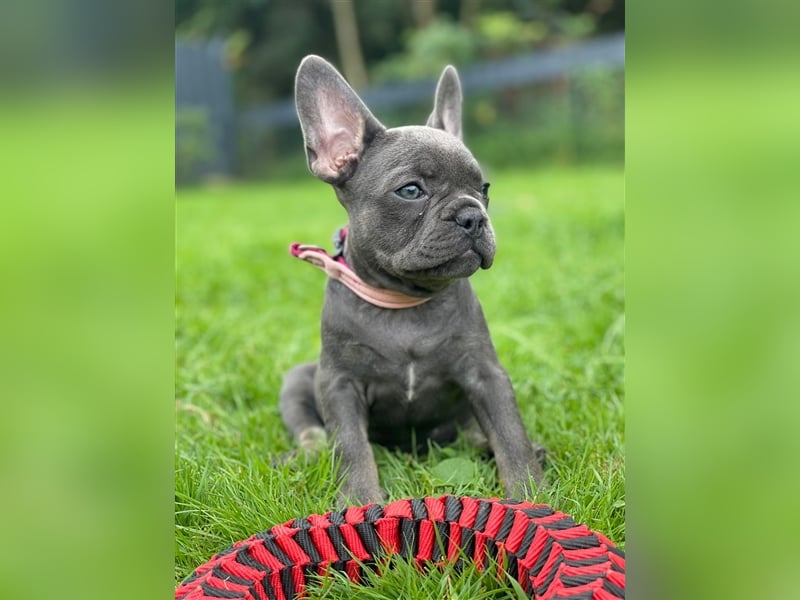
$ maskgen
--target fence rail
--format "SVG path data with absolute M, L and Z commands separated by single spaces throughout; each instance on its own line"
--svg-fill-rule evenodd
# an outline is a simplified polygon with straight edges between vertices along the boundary
M 601 65 L 613 68 L 623 68 L 625 56 L 624 34 L 615 34 L 568 47 L 528 53 L 504 59 L 476 64 L 462 70 L 459 74 L 465 93 L 486 91 L 530 85 L 551 80 L 579 68 Z M 359 92 L 366 104 L 375 110 L 399 108 L 429 100 L 435 87 L 435 78 L 372 87 Z M 293 99 L 289 99 L 266 106 L 250 108 L 242 111 L 238 119 L 239 125 L 248 129 L 271 128 L 296 125 L 298 123 Z
M 234 170 L 236 138 L 242 132 L 257 133 L 268 130 L 297 126 L 298 122 L 293 99 L 287 99 L 262 106 L 250 107 L 236 110 L 231 77 L 225 68 L 222 57 L 223 45 L 217 40 L 203 43 L 176 41 L 176 108 L 203 108 L 207 111 L 214 158 L 199 167 L 202 172 L 230 173 Z M 548 81 L 588 67 L 599 66 L 615 70 L 624 70 L 625 54 L 624 34 L 620 33 L 597 38 L 567 47 L 542 50 L 494 61 L 479 63 L 463 69 L 459 73 L 465 93 L 527 86 Z M 387 84 L 358 91 L 366 104 L 375 110 L 399 108 L 429 100 L 435 86 L 435 79 L 425 79 L 407 82 Z

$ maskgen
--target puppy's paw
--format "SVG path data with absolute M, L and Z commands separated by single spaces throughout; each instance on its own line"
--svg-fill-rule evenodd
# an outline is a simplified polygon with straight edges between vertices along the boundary
M 547 457 L 548 453 L 547 449 L 540 445 L 536 443 L 532 443 L 532 447 L 535 459 L 538 464 L 543 468 L 545 467 L 547 461 Z
M 487 437 L 474 421 L 469 427 L 463 430 L 462 434 L 469 444 L 477 449 L 482 453 L 489 455 L 491 454 L 491 447 Z
M 387 499 L 387 495 L 380 485 L 377 478 L 377 469 L 373 473 L 355 472 L 351 472 L 344 478 L 340 492 L 340 499 L 347 504 L 356 504 L 365 505 L 371 503 L 383 504 Z
M 346 492 L 343 489 L 339 496 L 339 501 L 346 506 L 355 505 L 367 505 L 373 503 L 380 504 L 384 504 L 388 501 L 388 496 L 380 487 L 378 490 L 368 491 L 360 491 Z
M 270 463 L 275 467 L 284 466 L 299 459 L 303 461 L 307 464 L 312 460 L 316 459 L 321 452 L 327 447 L 327 436 L 323 428 L 317 427 L 310 427 L 301 432 L 297 437 L 298 448 L 286 452 L 272 458 Z
M 310 427 L 305 429 L 298 435 L 297 440 L 300 451 L 305 454 L 317 454 L 326 448 L 327 444 L 327 435 L 324 429 L 320 427 Z

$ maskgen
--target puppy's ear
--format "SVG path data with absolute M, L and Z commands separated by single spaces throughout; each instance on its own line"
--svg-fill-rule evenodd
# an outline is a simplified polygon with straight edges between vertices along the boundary
M 438 82 L 435 97 L 434 109 L 427 121 L 427 126 L 441 129 L 460 139 L 462 138 L 462 122 L 461 118 L 462 96 L 460 81 L 456 69 L 449 64 L 444 70 Z
M 318 56 L 309 55 L 300 63 L 295 82 L 295 102 L 304 138 L 308 164 L 313 174 L 328 183 L 337 184 L 343 183 L 353 175 L 365 148 L 379 131 L 384 129 L 334 67 Z

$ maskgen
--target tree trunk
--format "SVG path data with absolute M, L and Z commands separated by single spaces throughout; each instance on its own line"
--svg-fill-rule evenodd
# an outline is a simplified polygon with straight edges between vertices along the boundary
M 367 84 L 367 76 L 364 58 L 361 48 L 356 17 L 352 0 L 331 0 L 336 40 L 343 73 L 348 82 L 356 89 L 364 88 Z
M 459 15 L 459 19 L 462 25 L 470 28 L 474 25 L 475 19 L 480 9 L 480 0 L 461 0 Z
M 417 28 L 423 28 L 431 22 L 435 16 L 436 12 L 437 4 L 436 0 L 414 0 L 411 4 L 413 17 Z

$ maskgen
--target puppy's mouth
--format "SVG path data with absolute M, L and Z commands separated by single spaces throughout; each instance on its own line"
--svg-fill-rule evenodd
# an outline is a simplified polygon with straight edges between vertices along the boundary
M 472 249 L 445 261 L 435 266 L 417 271 L 418 274 L 439 275 L 444 279 L 463 277 L 467 277 L 471 275 L 481 268 L 485 261 L 482 256 Z
M 486 269 L 490 268 L 493 263 L 494 257 L 494 249 L 485 247 L 480 244 L 473 244 L 473 247 L 468 250 L 461 255 L 446 262 L 443 266 L 450 263 L 472 263 L 476 261 L 478 263 L 472 271 L 473 273 L 479 269 L 477 268 Z
M 481 259 L 480 267 L 483 269 L 488 269 L 492 266 L 494 258 L 494 248 L 492 245 L 491 249 L 486 248 L 481 250 L 482 249 L 476 249 L 475 251 Z
M 430 247 L 422 247 L 412 256 L 407 256 L 396 265 L 405 278 L 420 280 L 449 280 L 469 277 L 478 270 L 491 268 L 494 258 L 494 245 L 493 240 L 481 238 L 477 240 L 471 240 L 449 247 L 445 252 L 443 248 L 435 248 L 434 252 Z

